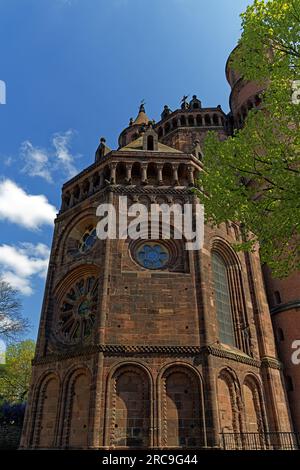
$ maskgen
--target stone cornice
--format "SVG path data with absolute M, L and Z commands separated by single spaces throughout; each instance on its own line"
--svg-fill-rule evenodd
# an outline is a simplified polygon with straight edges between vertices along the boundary
M 105 196 L 105 194 L 112 192 L 112 193 L 124 195 L 136 194 L 137 195 L 162 195 L 160 196 L 169 195 L 174 195 L 195 196 L 195 193 L 193 191 L 193 187 L 183 187 L 159 186 L 121 185 L 116 185 L 110 184 L 98 190 L 73 206 L 59 211 L 55 220 L 56 223 L 62 220 L 66 217 L 69 217 L 69 214 L 78 210 L 79 205 L 82 204 L 88 200 L 91 202 Z
M 135 345 L 103 345 L 99 344 L 99 345 L 86 346 L 76 350 L 72 350 L 60 353 L 48 355 L 40 358 L 36 358 L 33 360 L 33 364 L 40 364 L 58 361 L 59 360 L 64 360 L 75 357 L 84 357 L 101 352 L 106 356 L 117 355 L 131 356 L 142 355 L 150 355 L 154 354 L 165 355 L 169 355 L 192 356 L 200 353 L 202 349 L 198 346 L 165 346 Z
M 145 356 L 158 355 L 178 357 L 190 357 L 197 356 L 203 357 L 209 355 L 231 360 L 240 363 L 247 364 L 253 367 L 260 368 L 263 362 L 246 355 L 227 351 L 222 348 L 207 346 L 203 347 L 199 346 L 149 345 L 100 345 L 88 346 L 79 349 L 53 354 L 53 353 L 43 357 L 33 359 L 33 365 L 45 364 L 77 357 L 81 357 L 85 358 L 96 353 L 102 353 L 106 356 L 117 356 L 121 355 L 125 357 L 138 356 Z M 263 358 L 264 365 L 273 368 L 280 368 L 280 363 L 274 358 Z
M 212 346 L 208 346 L 208 347 L 203 348 L 207 354 L 210 354 L 214 356 L 228 359 L 232 360 L 236 362 L 247 364 L 252 366 L 258 368 L 261 366 L 261 361 L 258 360 L 244 354 L 243 353 L 227 351 L 225 349 Z
M 159 187 L 155 186 L 133 186 L 127 185 L 129 186 L 117 185 L 110 185 L 109 190 L 114 193 L 126 195 L 127 194 L 137 194 L 144 195 L 148 194 L 161 195 L 193 195 L 191 188 L 187 187 L 170 187 L 163 186 Z
M 283 368 L 282 365 L 282 363 L 277 359 L 273 357 L 266 356 L 262 358 L 261 362 L 261 366 L 264 367 L 280 370 Z

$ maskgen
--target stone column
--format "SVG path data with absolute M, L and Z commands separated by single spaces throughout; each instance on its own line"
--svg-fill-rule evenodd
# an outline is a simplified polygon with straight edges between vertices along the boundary
M 103 170 L 100 174 L 99 186 L 101 189 L 104 185 L 104 175 Z
M 117 163 L 115 162 L 113 163 L 111 163 L 110 168 L 111 173 L 110 176 L 110 180 L 111 184 L 115 184 L 116 178 L 116 169 Z
M 189 165 L 188 168 L 188 181 L 190 186 L 193 186 L 194 184 L 194 176 L 193 171 L 194 173 L 194 167 L 191 165 Z
M 74 197 L 73 192 L 71 192 L 70 197 L 69 207 L 72 207 L 74 204 Z
M 88 195 L 91 195 L 94 191 L 93 182 L 93 178 L 91 175 L 88 179 L 89 183 Z
M 132 164 L 130 163 L 131 164 L 126 164 L 126 180 L 127 184 L 131 184 L 131 178 Z
M 148 164 L 147 163 L 143 163 L 141 166 L 142 173 L 141 180 L 142 184 L 147 184 L 147 168 Z
M 173 176 L 173 182 L 175 186 L 178 186 L 179 182 L 178 181 L 178 166 L 180 165 L 176 164 L 172 164 Z
M 162 175 L 163 163 L 158 163 L 157 166 L 157 171 L 158 181 L 158 185 L 163 185 L 163 179 Z
M 97 188 L 99 188 L 100 178 L 99 172 L 97 170 L 92 176 L 92 187 L 94 192 Z M 96 182 L 97 180 L 98 177 L 98 183 Z
M 61 209 L 62 211 L 66 210 L 69 206 L 69 204 L 67 204 L 66 200 L 66 196 L 64 193 L 62 196 L 62 202 Z M 70 199 L 69 202 L 70 204 Z

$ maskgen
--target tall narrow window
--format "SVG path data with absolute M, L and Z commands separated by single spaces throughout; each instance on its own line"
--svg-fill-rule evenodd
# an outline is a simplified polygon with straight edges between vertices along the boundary
M 282 329 L 280 328 L 278 328 L 277 333 L 277 337 L 279 341 L 284 341 L 284 334 Z
M 153 151 L 154 149 L 154 140 L 152 135 L 149 135 L 147 138 L 147 150 Z
M 279 291 L 275 291 L 274 294 L 274 296 L 276 304 L 280 304 L 282 302 L 280 293 Z
M 285 377 L 285 381 L 286 387 L 287 392 L 291 392 L 295 390 L 294 389 L 292 378 L 290 376 L 286 375 Z
M 212 253 L 212 268 L 214 285 L 214 289 L 216 305 L 216 309 L 219 328 L 219 340 L 223 343 L 235 346 L 235 341 L 230 296 L 228 282 L 226 265 L 222 258 L 216 253 Z

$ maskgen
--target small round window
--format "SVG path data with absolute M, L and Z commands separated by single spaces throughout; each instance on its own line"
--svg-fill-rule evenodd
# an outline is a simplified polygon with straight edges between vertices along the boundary
M 96 228 L 92 227 L 89 227 L 85 232 L 79 244 L 79 251 L 83 253 L 93 247 L 97 239 Z
M 165 245 L 155 242 L 145 242 L 137 247 L 135 254 L 135 257 L 139 264 L 148 269 L 161 269 L 165 267 L 168 263 L 170 258 L 170 254 L 168 249 Z

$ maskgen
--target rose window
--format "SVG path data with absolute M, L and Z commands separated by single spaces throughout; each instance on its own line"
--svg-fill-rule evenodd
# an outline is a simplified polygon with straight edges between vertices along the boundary
M 72 342 L 80 342 L 90 335 L 95 321 L 97 306 L 97 301 L 98 281 L 93 277 L 79 280 L 67 293 L 63 298 L 59 312 L 58 333 L 65 340 Z
M 170 254 L 168 249 L 165 245 L 156 243 L 147 242 L 140 245 L 137 249 L 135 255 L 136 259 L 144 268 L 151 269 L 161 269 L 165 267 L 168 263 L 170 258 Z

